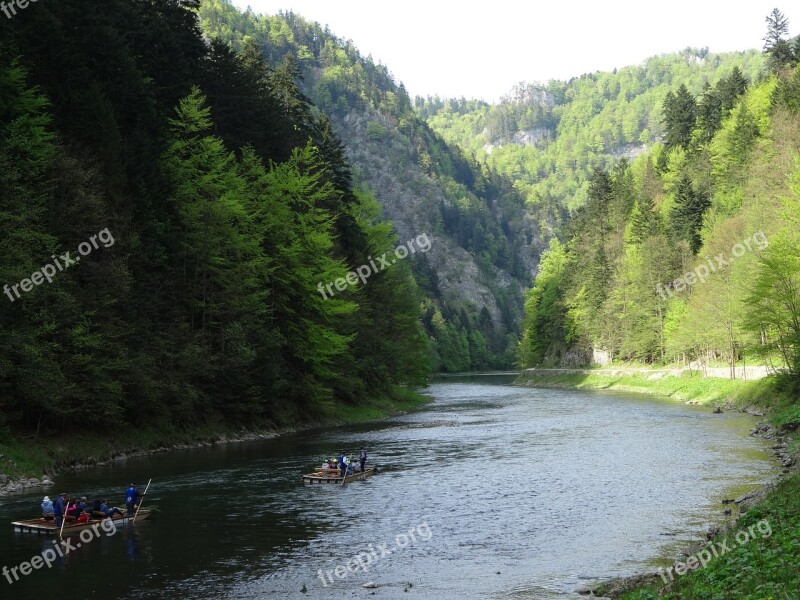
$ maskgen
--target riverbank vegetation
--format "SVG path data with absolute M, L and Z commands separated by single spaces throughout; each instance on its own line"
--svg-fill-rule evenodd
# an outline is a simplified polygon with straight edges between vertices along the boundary
M 724 542 L 731 551 L 711 560 L 706 566 L 677 577 L 667 585 L 657 585 L 639 589 L 616 596 L 624 600 L 723 600 L 729 598 L 777 600 L 783 598 L 794 598 L 800 586 L 800 570 L 796 569 L 800 560 L 800 475 L 794 475 L 783 479 L 766 499 L 739 519 L 733 529 L 722 534 L 715 539 L 718 545 Z M 737 544 L 735 534 L 754 526 L 764 520 L 768 522 L 771 536 L 754 536 L 744 544 Z M 605 592 L 601 587 L 596 591 L 601 595 Z
M 368 422 L 412 411 L 431 401 L 429 397 L 404 387 L 394 386 L 389 393 L 359 405 L 341 405 L 332 413 L 310 420 L 245 426 L 228 423 L 221 420 L 177 428 L 161 425 L 147 425 L 140 428 L 122 424 L 111 437 L 105 432 L 87 430 L 68 432 L 59 435 L 19 436 L 0 442 L 0 472 L 13 481 L 25 477 L 38 478 L 45 474 L 52 476 L 66 469 L 88 466 L 126 457 L 178 448 L 190 448 L 215 444 L 260 439 L 296 430 L 302 427 L 330 426 Z M 0 480 L 0 490 L 4 482 Z
M 749 80 L 736 68 L 695 94 L 677 81 L 662 103 L 664 138 L 633 161 L 622 159 L 611 167 L 596 167 L 589 180 L 585 203 L 576 209 L 562 241 L 554 240 L 543 258 L 533 289 L 529 292 L 519 360 L 523 366 L 586 363 L 599 353 L 607 360 L 663 364 L 676 362 L 700 364 L 722 360 L 732 365 L 744 358 L 786 368 L 794 387 L 800 391 L 800 232 L 800 171 L 797 158 L 800 149 L 799 48 L 792 46 L 781 31 L 769 31 L 763 72 Z
M 727 408 L 755 413 L 769 418 L 770 422 L 775 426 L 789 431 L 800 428 L 800 412 L 793 381 L 789 377 L 777 375 L 750 381 L 706 377 L 699 373 L 685 373 L 680 376 L 665 376 L 656 372 L 650 374 L 643 372 L 639 374 L 613 375 L 601 373 L 532 375 L 524 373 L 517 379 L 517 385 L 547 388 L 567 388 L 597 390 L 618 390 L 662 396 L 688 403 L 705 405 L 716 408 Z

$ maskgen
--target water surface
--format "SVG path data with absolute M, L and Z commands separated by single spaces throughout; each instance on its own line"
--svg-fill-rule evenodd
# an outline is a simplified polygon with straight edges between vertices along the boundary
M 753 488 L 775 472 L 765 441 L 747 436 L 756 421 L 734 413 L 713 416 L 709 410 L 633 394 L 517 388 L 502 384 L 502 378 L 484 377 L 476 381 L 448 379 L 429 388 L 435 400 L 421 411 L 379 423 L 302 432 L 266 441 L 168 453 L 61 476 L 50 493 L 106 494 L 120 505 L 126 482 L 154 480 L 148 499 L 162 510 L 154 519 L 93 540 L 48 569 L 36 571 L 12 585 L 0 577 L 1 598 L 29 599 L 262 598 L 568 598 L 576 588 L 610 576 L 630 574 L 660 565 L 722 517 L 721 501 Z M 353 484 L 303 486 L 299 476 L 342 447 L 355 451 L 364 444 L 381 474 Z M 0 565 L 13 567 L 52 546 L 49 539 L 0 530 Z M 32 514 L 43 493 L 33 492 L 0 500 L 0 519 L 3 523 Z M 347 562 L 360 553 L 367 572 Z M 361 587 L 372 581 L 378 588 Z

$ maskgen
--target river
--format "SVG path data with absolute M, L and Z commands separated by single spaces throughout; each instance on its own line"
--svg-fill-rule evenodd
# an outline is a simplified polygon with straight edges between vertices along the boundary
M 8 522 L 34 514 L 43 493 L 104 494 L 121 506 L 126 483 L 154 481 L 146 501 L 161 510 L 152 520 L 106 532 L 54 563 L 11 583 L 0 577 L 1 598 L 32 600 L 188 598 L 231 599 L 282 598 L 570 598 L 575 588 L 606 578 L 656 568 L 722 518 L 722 499 L 735 497 L 767 480 L 776 470 L 765 441 L 747 435 L 756 420 L 738 413 L 710 414 L 711 410 L 635 394 L 518 388 L 489 377 L 474 379 L 447 379 L 429 387 L 434 401 L 418 412 L 375 423 L 301 432 L 269 440 L 182 451 L 135 459 L 58 477 L 57 488 L 0 498 L 0 564 L 12 568 L 53 546 L 42 537 L 11 532 Z M 380 474 L 352 484 L 304 486 L 299 479 L 325 456 L 364 445 Z

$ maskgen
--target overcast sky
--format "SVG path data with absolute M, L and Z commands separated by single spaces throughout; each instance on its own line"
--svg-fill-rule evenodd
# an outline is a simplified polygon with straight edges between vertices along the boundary
M 251 6 L 255 13 L 275 14 L 283 8 L 328 26 L 336 36 L 352 40 L 364 56 L 371 54 L 375 60 L 384 63 L 412 95 L 497 99 L 518 82 L 569 78 L 583 73 L 641 63 L 647 56 L 707 45 L 714 52 L 761 48 L 766 29 L 765 18 L 779 0 L 748 0 L 740 4 L 719 0 L 675 0 L 653 3 L 640 0 L 494 0 L 480 4 L 480 10 L 453 0 L 408 0 L 396 3 L 360 0 L 232 0 L 240 8 Z M 797 31 L 791 18 L 800 19 L 800 10 L 792 15 L 793 1 L 777 6 L 789 16 L 792 35 Z

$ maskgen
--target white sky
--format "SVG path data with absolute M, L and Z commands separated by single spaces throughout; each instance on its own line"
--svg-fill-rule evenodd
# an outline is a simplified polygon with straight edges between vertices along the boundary
M 765 17 L 780 0 L 748 0 L 733 3 L 721 0 L 670 0 L 662 3 L 649 0 L 494 0 L 480 4 L 449 0 L 409 0 L 393 3 L 376 0 L 233 0 L 233 4 L 243 9 L 250 5 L 255 13 L 275 14 L 283 8 L 326 26 L 338 37 L 352 40 L 364 57 L 372 53 L 373 59 L 386 65 L 398 81 L 403 82 L 411 95 L 497 99 L 518 82 L 568 78 L 585 73 L 636 64 L 655 54 L 678 51 L 688 46 L 707 47 L 716 52 L 761 48 L 766 30 Z M 796 30 L 792 18 L 800 19 L 800 13 L 792 15 L 793 2 L 784 2 L 779 8 L 789 17 L 792 35 Z

